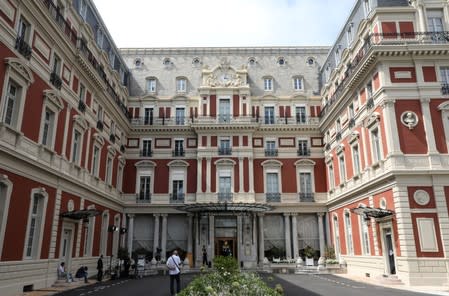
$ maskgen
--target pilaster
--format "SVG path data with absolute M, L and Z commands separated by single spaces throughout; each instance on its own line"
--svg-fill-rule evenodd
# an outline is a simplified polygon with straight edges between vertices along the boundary
M 133 250 L 133 245 L 134 227 L 134 219 L 135 215 L 133 214 L 128 214 L 128 228 L 127 237 L 128 241 L 127 242 L 127 246 L 129 254 L 131 254 Z
M 291 241 L 290 217 L 290 213 L 284 213 L 284 217 L 285 233 L 285 243 L 286 257 L 287 259 L 292 258 Z
M 162 218 L 162 222 L 161 239 L 161 259 L 164 260 L 166 259 L 166 251 L 167 233 L 167 222 L 168 214 L 161 214 Z

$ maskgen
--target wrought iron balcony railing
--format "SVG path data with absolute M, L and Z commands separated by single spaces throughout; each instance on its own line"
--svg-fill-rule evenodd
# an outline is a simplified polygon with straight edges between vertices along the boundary
M 71 25 L 65 20 L 63 15 L 61 13 L 59 8 L 50 0 L 42 0 L 44 6 L 48 9 L 49 13 L 52 18 L 61 29 L 66 36 L 68 37 L 72 44 L 76 45 L 77 39 L 77 32 L 71 28 Z
M 349 121 L 348 126 L 349 128 L 353 128 L 355 125 L 355 118 L 351 118 Z
M 100 129 L 98 130 L 103 131 L 104 127 L 103 121 L 102 120 L 98 120 L 97 123 L 97 129 Z
M 151 203 L 151 193 L 149 193 L 141 192 L 137 194 L 136 199 L 136 203 Z
M 328 142 L 325 146 L 325 150 L 328 150 L 326 151 L 330 150 L 331 146 L 330 142 L 329 144 Z
M 232 202 L 233 198 L 233 193 L 227 192 L 220 192 L 216 195 L 218 196 L 218 201 L 221 202 Z
M 121 145 L 120 148 L 120 152 L 124 153 L 126 149 L 125 146 L 126 145 Z
M 19 53 L 27 59 L 30 59 L 32 52 L 32 50 L 29 44 L 25 41 L 23 37 L 19 36 L 16 38 L 15 49 L 17 49 Z
M 278 156 L 278 149 L 265 149 L 265 156 Z
M 267 193 L 265 194 L 266 196 L 266 202 L 280 202 L 281 200 L 281 194 L 279 193 Z
M 181 157 L 185 156 L 185 151 L 182 149 L 176 149 L 172 151 L 172 156 L 175 157 Z
M 79 99 L 78 108 L 79 111 L 84 113 L 86 109 L 86 105 L 84 101 L 80 100 Z
M 59 75 L 54 72 L 53 71 L 50 75 L 50 81 L 56 88 L 60 90 L 62 86 L 62 80 Z
M 170 204 L 184 203 L 185 199 L 185 194 L 183 193 L 173 193 L 171 194 L 170 195 Z
M 301 192 L 299 193 L 298 194 L 300 203 L 301 202 L 313 202 L 315 201 L 314 197 L 314 193 L 308 193 L 310 192 L 305 193 Z
M 109 139 L 111 143 L 115 143 L 116 139 L 116 138 L 114 134 L 110 134 Z
M 336 134 L 336 140 L 339 141 L 342 139 L 342 132 L 340 131 L 339 130 Z
M 218 149 L 218 155 L 232 155 L 232 148 L 228 148 L 220 147 Z
M 441 86 L 441 91 L 442 95 L 449 95 L 449 83 L 445 82 L 446 83 L 442 83 Z
M 140 156 L 143 157 L 152 157 L 152 150 L 142 149 L 144 150 L 140 150 Z
M 297 156 L 310 156 L 310 149 L 298 149 L 297 152 Z

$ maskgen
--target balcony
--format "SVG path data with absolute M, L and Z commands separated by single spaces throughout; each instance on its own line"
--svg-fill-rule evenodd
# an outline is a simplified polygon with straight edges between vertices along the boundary
M 176 149 L 172 151 L 172 156 L 175 157 L 184 157 L 185 155 L 185 151 L 182 149 Z
M 30 59 L 32 52 L 32 50 L 28 43 L 25 41 L 23 37 L 18 36 L 16 40 L 15 47 L 15 49 L 17 49 L 19 53 L 27 59 Z
M 83 100 L 79 100 L 78 109 L 80 112 L 84 113 L 86 109 L 86 105 L 84 101 Z
M 297 156 L 310 156 L 311 152 L 310 153 L 310 149 L 301 149 L 301 148 L 297 150 Z
M 441 86 L 441 91 L 442 95 L 449 95 L 449 83 L 445 82 L 447 83 L 442 83 Z
M 325 150 L 328 151 L 331 149 L 331 144 L 329 143 L 328 142 L 325 146 Z
M 140 150 L 140 156 L 143 157 L 152 157 L 152 150 L 142 149 L 144 150 Z
M 375 103 L 374 104 L 374 100 L 373 98 L 369 98 L 366 104 L 366 105 L 368 109 L 372 109 L 373 108 Z
M 281 202 L 281 194 L 279 193 L 266 193 L 266 202 Z
M 315 201 L 314 197 L 314 193 L 308 193 L 310 192 L 305 193 L 299 192 L 301 193 L 298 193 L 300 203 L 301 202 L 313 202 Z
M 233 193 L 227 192 L 219 192 L 217 195 L 219 203 L 220 202 L 232 202 L 233 200 Z
M 114 134 L 110 134 L 109 139 L 111 143 L 115 143 L 116 139 L 116 138 Z
M 177 204 L 184 203 L 185 199 L 185 194 L 183 193 L 174 193 L 170 194 L 170 201 L 169 199 L 170 204 Z
M 181 118 L 171 118 L 161 117 L 157 118 L 149 117 L 135 117 L 131 119 L 131 123 L 132 125 L 145 126 L 184 126 L 190 123 L 189 119 L 185 118 L 179 119 Z
M 98 130 L 103 131 L 104 127 L 103 121 L 102 120 L 98 120 L 97 122 L 97 126 L 96 124 Z
M 226 147 L 227 148 L 223 147 L 219 147 L 221 148 L 218 148 L 218 155 L 232 155 L 232 148 Z
M 349 128 L 353 128 L 355 125 L 355 119 L 353 118 L 352 117 L 349 121 L 348 126 Z
M 273 157 L 274 156 L 278 156 L 278 149 L 265 149 L 265 156 Z
M 69 38 L 70 42 L 74 45 L 76 45 L 77 39 L 77 32 L 71 28 L 71 25 L 65 20 L 63 15 L 60 12 L 59 8 L 50 0 L 44 0 L 40 1 L 42 2 L 49 12 L 50 15 L 55 22 L 61 29 L 64 34 Z
M 50 75 L 50 81 L 54 87 L 55 85 L 55 87 L 60 90 L 62 86 L 62 81 L 59 75 L 54 72 L 53 71 Z
M 141 192 L 137 194 L 136 199 L 136 203 L 151 203 L 151 193 L 149 193 Z

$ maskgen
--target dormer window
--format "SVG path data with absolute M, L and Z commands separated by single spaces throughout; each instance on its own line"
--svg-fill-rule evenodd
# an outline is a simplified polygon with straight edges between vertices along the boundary
M 295 92 L 296 91 L 300 91 L 304 90 L 304 88 L 303 77 L 299 76 L 295 76 L 297 77 L 293 77 L 293 83 Z
M 348 25 L 347 34 L 348 47 L 350 46 L 353 40 L 353 32 L 352 27 L 353 29 L 353 23 L 351 23 Z
M 136 68 L 141 68 L 141 67 L 143 63 L 141 59 L 140 58 L 136 58 L 134 63 Z
M 80 0 L 79 3 L 79 13 L 83 20 L 87 19 L 86 18 L 87 12 L 87 5 L 85 0 Z
M 115 61 L 115 55 L 112 49 L 111 49 L 108 54 L 110 63 L 110 64 L 113 68 Z
M 265 77 L 264 80 L 264 91 L 273 91 L 273 78 L 271 77 Z
M 286 61 L 284 57 L 279 57 L 277 61 L 280 66 L 284 66 L 286 63 Z
M 102 28 L 98 28 L 97 32 L 96 41 L 97 44 L 100 49 L 104 48 L 103 47 L 104 37 L 104 33 Z
M 157 83 L 156 78 L 152 77 L 149 78 L 148 77 L 146 81 L 147 89 L 146 87 L 147 91 L 147 92 L 151 93 L 155 93 L 156 91 L 156 87 Z

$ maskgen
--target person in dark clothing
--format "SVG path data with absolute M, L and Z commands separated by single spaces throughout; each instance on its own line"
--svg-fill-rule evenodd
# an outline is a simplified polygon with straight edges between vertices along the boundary
M 98 270 L 97 276 L 97 280 L 101 282 L 103 277 L 103 255 L 101 255 L 97 262 L 97 272 Z
M 88 270 L 87 266 L 81 266 L 77 271 L 75 277 L 78 278 L 84 278 L 84 282 L 87 283 L 88 283 L 87 277 L 88 279 L 88 274 L 87 270 Z
M 207 254 L 207 250 L 205 246 L 206 245 L 203 245 L 202 250 L 202 264 L 206 266 L 208 265 Z

